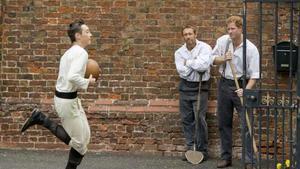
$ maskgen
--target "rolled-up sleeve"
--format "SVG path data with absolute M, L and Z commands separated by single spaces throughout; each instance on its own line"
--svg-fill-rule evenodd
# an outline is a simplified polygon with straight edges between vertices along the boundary
M 249 53 L 251 56 L 249 58 L 248 72 L 251 79 L 259 79 L 260 77 L 260 72 L 259 68 L 260 70 L 259 64 L 260 66 L 259 61 L 260 63 L 259 58 L 260 58 L 259 53 L 256 47 L 253 47 Z
M 216 44 L 213 50 L 212 50 L 210 63 L 213 67 L 214 63 L 213 65 L 214 62 L 214 59 L 219 56 L 222 56 L 223 55 L 222 51 L 222 47 L 220 43 L 220 42 L 219 38 L 216 42 Z

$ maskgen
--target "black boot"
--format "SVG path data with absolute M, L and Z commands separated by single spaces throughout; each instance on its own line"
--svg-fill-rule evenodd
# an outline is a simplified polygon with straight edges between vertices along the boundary
M 79 164 L 81 163 L 83 157 L 84 156 L 79 153 L 73 148 L 71 148 L 69 154 L 68 165 L 67 163 L 66 169 L 76 169 Z
M 35 108 L 32 112 L 30 118 L 27 119 L 23 125 L 21 129 L 21 132 L 25 132 L 28 128 L 36 124 L 42 125 L 43 121 L 43 120 L 45 117 L 45 115 L 41 113 L 38 109 Z
M 48 129 L 58 138 L 66 144 L 68 145 L 71 139 L 70 137 L 61 125 L 59 125 L 56 123 L 52 121 L 46 116 L 37 109 L 34 109 L 30 118 L 28 118 L 22 127 L 21 132 L 25 132 L 28 128 L 36 124 L 41 125 Z

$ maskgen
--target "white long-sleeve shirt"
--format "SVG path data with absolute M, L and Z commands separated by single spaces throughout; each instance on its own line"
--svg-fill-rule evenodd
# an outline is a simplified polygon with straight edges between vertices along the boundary
M 256 47 L 253 43 L 248 40 L 246 40 L 246 45 L 247 43 L 246 50 L 246 64 L 247 78 L 256 79 L 260 78 L 259 77 L 259 53 Z M 235 67 L 236 71 L 237 78 L 241 77 L 243 74 L 243 43 L 241 43 L 234 51 L 233 45 L 230 41 L 228 51 L 230 50 L 232 54 L 233 52 L 232 58 L 232 62 Z M 213 50 L 212 53 L 212 58 L 211 63 L 213 63 L 214 59 L 219 56 L 224 56 L 226 51 L 226 46 L 228 42 L 229 36 L 230 35 L 224 35 L 217 39 L 216 45 Z M 225 77 L 227 79 L 235 80 L 234 79 L 233 74 L 232 74 L 230 66 L 228 62 L 226 62 L 226 66 L 225 70 L 224 75 L 223 74 L 224 65 L 220 65 L 219 70 L 220 74 Z
M 85 79 L 84 76 L 88 59 L 88 54 L 84 48 L 83 48 L 78 45 L 74 45 L 69 49 L 67 50 L 61 58 L 60 61 L 59 72 L 57 81 L 56 86 L 56 90 L 62 92 L 72 92 L 77 91 L 78 88 L 84 89 L 88 89 L 89 79 Z
M 178 72 L 180 77 L 188 81 L 193 82 L 199 82 L 199 73 L 197 72 L 205 72 L 202 77 L 202 81 L 206 81 L 209 80 L 210 76 L 210 68 L 211 56 L 212 48 L 207 44 L 201 41 L 197 40 L 196 41 L 196 45 L 190 52 L 187 48 L 185 44 L 177 50 L 176 49 L 175 56 L 175 61 L 177 72 Z M 184 65 L 184 60 L 186 60 L 186 65 Z

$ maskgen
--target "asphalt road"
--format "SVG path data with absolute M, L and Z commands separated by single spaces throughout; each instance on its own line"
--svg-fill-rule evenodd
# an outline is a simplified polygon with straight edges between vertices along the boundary
M 194 165 L 184 161 L 182 161 L 180 157 L 168 157 L 157 155 L 141 155 L 126 153 L 98 153 L 88 152 L 82 162 L 78 169 L 216 169 L 216 159 L 209 159 L 198 165 Z M 68 151 L 43 151 L 21 150 L 14 150 L 0 149 L 0 169 L 64 169 L 65 167 L 68 156 Z M 233 162 L 233 166 L 225 169 L 240 169 L 242 168 L 237 159 Z

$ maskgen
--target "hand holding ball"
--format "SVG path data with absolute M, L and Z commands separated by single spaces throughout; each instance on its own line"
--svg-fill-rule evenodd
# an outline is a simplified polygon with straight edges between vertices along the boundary
M 95 60 L 91 59 L 88 59 L 88 61 L 86 67 L 85 78 L 89 78 L 90 75 L 97 80 L 98 79 L 101 72 L 101 70 L 98 64 Z

